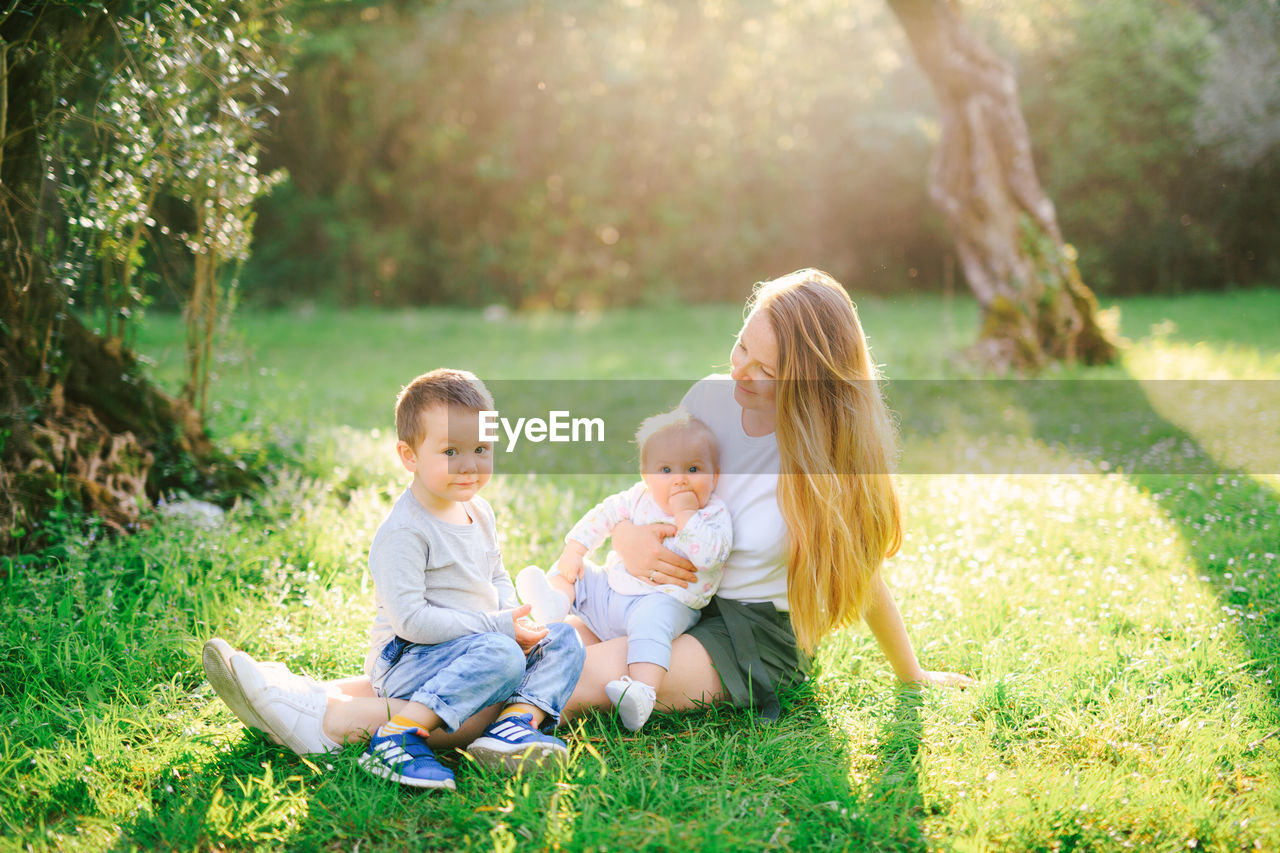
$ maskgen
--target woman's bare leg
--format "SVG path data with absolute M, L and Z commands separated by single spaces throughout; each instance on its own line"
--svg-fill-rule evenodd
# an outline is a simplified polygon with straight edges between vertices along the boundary
M 369 678 L 363 674 L 340 679 L 335 679 L 323 683 L 327 686 L 335 688 L 346 696 L 358 698 L 376 698 Z
M 727 699 L 721 679 L 704 647 L 692 636 L 684 634 L 673 640 L 671 666 L 658 694 L 658 703 L 670 710 L 685 710 L 695 708 L 705 704 L 721 702 Z
M 592 632 L 578 616 L 574 615 L 569 615 L 564 621 L 576 630 L 584 646 L 587 647 L 600 643 L 600 639 Z
M 684 710 L 696 708 L 703 704 L 722 701 L 726 698 L 720 678 L 705 649 L 695 638 L 682 634 L 673 642 L 671 665 L 658 693 L 657 706 L 665 710 Z M 605 693 L 605 685 L 627 671 L 627 638 L 617 638 L 588 646 L 582 674 L 565 711 L 565 716 L 571 716 L 591 707 L 607 709 L 613 707 Z
M 367 740 L 373 732 L 408 704 L 406 700 L 344 695 L 329 697 L 323 719 L 325 735 L 340 744 Z M 469 718 L 453 732 L 436 729 L 429 734 L 428 741 L 432 747 L 449 748 L 465 746 L 480 736 L 496 718 L 504 704 L 500 703 L 486 707 Z M 363 683 L 369 684 L 367 677 Z
M 587 646 L 583 669 L 578 682 L 566 706 L 565 715 L 571 717 L 588 708 L 613 708 L 604 691 L 605 685 L 625 671 L 627 642 L 625 638 L 618 638 Z

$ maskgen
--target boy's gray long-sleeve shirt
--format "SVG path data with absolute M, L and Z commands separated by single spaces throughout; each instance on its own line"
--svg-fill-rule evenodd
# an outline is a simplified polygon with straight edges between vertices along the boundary
M 435 517 L 406 489 L 376 533 L 369 554 L 369 567 L 374 582 L 377 610 L 370 634 L 371 648 L 366 663 L 366 673 L 383 646 L 396 636 L 413 643 L 434 645 L 474 633 L 496 632 L 515 638 L 511 611 L 519 605 L 514 588 L 503 565 L 497 539 L 494 515 L 489 503 L 478 496 L 463 504 L 473 523 L 466 525 L 451 524 Z

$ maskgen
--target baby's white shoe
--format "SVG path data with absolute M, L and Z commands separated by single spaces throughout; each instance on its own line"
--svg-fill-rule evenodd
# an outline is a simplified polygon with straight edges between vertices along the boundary
M 523 603 L 532 605 L 531 617 L 540 624 L 563 621 L 569 612 L 569 601 L 567 596 L 551 586 L 545 573 L 537 566 L 531 565 L 518 572 L 515 581 L 515 588 L 520 599 Z
M 645 683 L 633 680 L 626 675 L 621 678 L 610 682 L 605 687 L 606 695 L 616 708 L 624 727 L 633 732 L 643 727 L 654 709 L 657 694 L 653 687 Z

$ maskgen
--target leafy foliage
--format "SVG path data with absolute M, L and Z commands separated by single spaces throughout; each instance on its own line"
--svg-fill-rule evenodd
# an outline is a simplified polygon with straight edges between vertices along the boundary
M 1024 68 L 1024 102 L 1050 194 L 1059 208 L 1063 229 L 1080 251 L 1082 268 L 1093 271 L 1096 286 L 1104 291 L 1171 291 L 1211 282 L 1222 273 L 1214 258 L 1221 249 L 1210 213 L 1221 171 L 1194 142 L 1192 123 L 1208 48 L 1206 22 L 1190 7 L 1165 8 L 1145 3 L 1121 3 L 1100 10 L 1086 4 L 1069 4 L 1058 13 L 1057 28 L 1027 51 Z
M 293 174 L 279 192 L 259 205 L 261 238 L 251 264 L 256 296 L 278 304 L 304 295 L 344 302 L 570 305 L 724 297 L 750 282 L 805 265 L 825 267 L 854 289 L 878 291 L 942 285 L 950 243 L 924 191 L 937 128 L 931 96 L 881 0 L 829 0 L 784 4 L 737 0 L 698 3 L 563 0 L 535 5 L 462 1 L 421 7 L 407 3 L 302 5 L 299 23 L 310 31 L 267 158 Z M 1106 5 L 1072 2 L 971 5 L 969 16 L 1015 64 L 1043 183 L 1057 206 L 1065 237 L 1078 248 L 1085 283 L 1104 293 L 1211 288 L 1273 280 L 1280 272 L 1273 155 L 1245 167 L 1198 138 L 1196 116 L 1211 93 L 1236 84 L 1212 68 L 1226 22 L 1208 18 L 1190 4 L 1132 0 Z M 1261 64 L 1252 91 L 1280 90 L 1271 67 Z
M 1206 70 L 1206 81 L 1195 118 L 1197 137 L 1203 144 L 1220 146 L 1224 161 L 1247 169 L 1280 150 L 1280 89 L 1275 84 L 1280 77 L 1280 6 L 1266 0 L 1249 0 L 1222 11 L 1223 18 L 1214 43 L 1215 48 Z
M 776 4 L 754 2 L 493 4 L 463 1 L 417 11 L 382 6 L 301 20 L 315 34 L 306 43 L 270 156 L 293 174 L 290 187 L 261 207 L 263 236 L 252 272 L 269 297 L 283 300 L 300 289 L 349 301 L 504 303 L 555 307 L 737 295 L 744 283 L 811 263 L 872 279 L 906 253 L 939 265 L 939 248 L 914 253 L 933 220 L 923 183 L 929 147 L 913 113 L 896 105 L 923 91 L 923 82 L 902 74 L 896 26 L 876 0 Z
M 164 274 L 188 316 L 189 396 L 204 410 L 213 333 L 229 295 L 223 292 L 224 266 L 247 260 L 252 234 L 252 202 L 283 176 L 260 174 L 258 138 L 269 92 L 283 92 L 283 74 L 264 39 L 270 19 L 259 9 L 238 0 L 215 0 L 201 3 L 154 4 L 156 8 L 110 20 L 110 36 L 94 55 L 65 59 L 82 64 L 83 81 L 74 93 L 61 92 L 68 109 L 48 126 L 49 159 L 60 172 L 59 191 L 66 224 L 66 250 L 54 261 L 68 274 L 64 281 L 84 310 L 101 313 L 107 336 L 122 337 L 129 319 L 149 301 L 142 270 L 148 241 L 153 259 L 151 279 Z
M 157 281 L 165 277 L 188 311 L 188 377 L 185 400 L 204 408 L 214 330 L 228 305 L 227 273 L 247 255 L 253 220 L 252 203 L 275 179 L 258 173 L 256 140 L 268 90 L 281 84 L 275 60 L 270 0 L 124 0 L 86 4 L 48 0 L 8 5 L 0 15 L 0 381 L 0 551 L 37 527 L 41 513 L 79 508 L 96 513 L 114 530 L 134 523 L 142 506 L 166 489 L 196 486 L 239 492 L 253 479 L 213 446 L 192 406 L 157 392 L 142 376 L 127 340 Z

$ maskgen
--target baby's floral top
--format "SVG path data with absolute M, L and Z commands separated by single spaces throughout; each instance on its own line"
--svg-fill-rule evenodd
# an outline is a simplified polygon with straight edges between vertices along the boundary
M 695 512 L 679 533 L 664 540 L 664 546 L 691 561 L 698 570 L 698 579 L 686 589 L 676 584 L 653 585 L 629 574 L 617 553 L 610 550 L 604 565 L 610 587 L 621 594 L 642 595 L 659 591 L 670 595 L 695 610 L 705 607 L 719 586 L 724 566 L 732 547 L 732 526 L 730 514 L 724 502 L 712 495 L 707 504 Z M 641 481 L 628 490 L 609 496 L 585 515 L 566 536 L 566 542 L 578 542 L 591 551 L 602 544 L 620 521 L 627 520 L 637 525 L 656 523 L 674 523 L 674 518 L 659 507 Z

